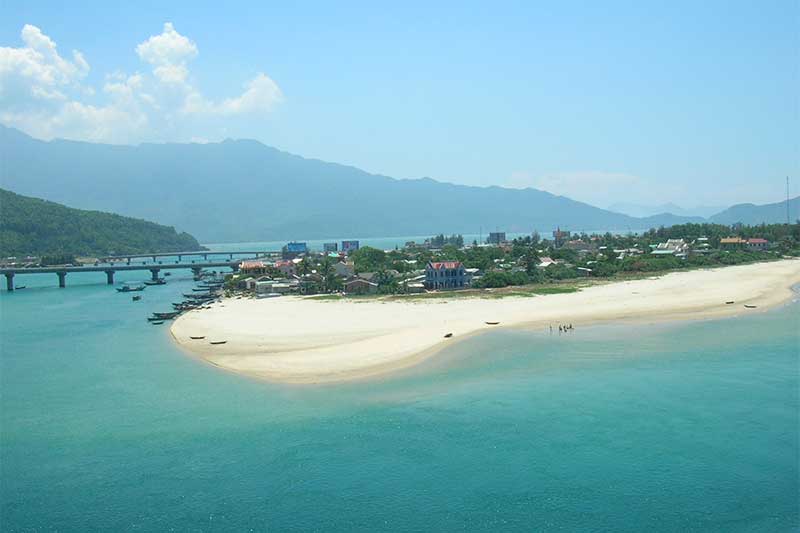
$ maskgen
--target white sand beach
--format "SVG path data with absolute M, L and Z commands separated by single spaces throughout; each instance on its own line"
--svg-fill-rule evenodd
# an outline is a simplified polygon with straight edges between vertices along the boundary
M 762 311 L 788 301 L 792 296 L 791 286 L 800 282 L 800 259 L 673 273 L 661 277 L 594 285 L 573 293 L 494 299 L 483 298 L 393 299 L 318 300 L 295 296 L 266 299 L 227 299 L 210 309 L 185 313 L 172 324 L 171 331 L 179 345 L 207 362 L 227 370 L 270 380 L 293 383 L 318 383 L 367 377 L 411 366 L 432 355 L 445 346 L 476 333 L 510 327 L 545 328 L 550 324 L 571 323 L 577 327 L 591 323 L 627 320 L 646 321 L 713 318 L 740 315 Z M 211 345 L 209 341 L 228 341 L 219 345 Z M 204 336 L 203 340 L 192 340 L 189 336 Z

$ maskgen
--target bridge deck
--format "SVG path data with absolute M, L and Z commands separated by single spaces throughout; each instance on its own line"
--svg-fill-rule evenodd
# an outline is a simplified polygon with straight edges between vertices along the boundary
M 103 256 L 98 258 L 105 262 L 138 258 L 176 257 L 189 256 L 200 256 L 225 255 L 230 257 L 243 255 L 256 256 L 268 256 L 282 253 L 278 251 L 268 251 L 264 250 L 254 251 L 223 251 L 208 250 L 204 251 L 170 252 L 125 254 L 110 256 Z
M 198 271 L 204 268 L 230 268 L 234 270 L 238 269 L 240 261 L 234 261 L 215 261 L 195 263 L 148 264 L 144 265 L 111 265 L 83 266 L 79 267 L 71 266 L 36 267 L 26 268 L 0 268 L 0 275 L 5 275 L 7 290 L 12 292 L 14 288 L 13 278 L 18 275 L 29 274 L 58 274 L 59 287 L 65 287 L 65 278 L 68 273 L 95 272 L 106 272 L 108 285 L 114 283 L 114 273 L 120 271 L 136 271 L 149 270 L 154 280 L 158 278 L 158 273 L 162 270 L 187 269 Z

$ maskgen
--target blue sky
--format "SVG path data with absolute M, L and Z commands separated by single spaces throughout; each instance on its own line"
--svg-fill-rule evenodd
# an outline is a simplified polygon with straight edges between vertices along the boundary
M 799 2 L 453 2 L 432 6 L 425 2 L 300 3 L 138 2 L 77 2 L 58 10 L 49 2 L 4 0 L 0 38 L 0 121 L 44 138 L 59 137 L 118 143 L 212 141 L 228 138 L 252 138 L 300 155 L 339 162 L 399 178 L 429 177 L 469 185 L 533 186 L 605 207 L 616 202 L 691 206 L 778 201 L 785 197 L 785 175 L 793 176 L 792 195 L 800 192 L 800 38 Z

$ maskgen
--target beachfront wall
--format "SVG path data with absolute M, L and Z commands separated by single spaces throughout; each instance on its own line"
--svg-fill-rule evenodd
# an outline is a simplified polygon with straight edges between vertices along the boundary
M 457 261 L 449 261 L 447 262 L 429 262 L 426 267 L 425 274 L 425 287 L 432 290 L 449 289 L 460 289 L 468 286 L 468 280 L 466 271 L 462 263 Z

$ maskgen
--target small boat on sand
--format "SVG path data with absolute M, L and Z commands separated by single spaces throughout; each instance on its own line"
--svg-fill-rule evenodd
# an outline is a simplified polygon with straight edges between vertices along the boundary
M 725 301 L 726 305 L 733 304 L 736 302 L 734 301 L 726 301 L 726 303 Z
M 219 345 L 226 344 L 227 341 L 210 341 L 210 344 L 213 345 Z
M 744 304 L 744 307 L 746 308 L 753 309 L 758 307 L 756 305 L 748 304 Z
M 453 335 L 453 333 L 448 333 L 444 335 L 444 338 L 451 338 Z
M 205 339 L 205 336 L 190 336 L 190 339 L 197 340 Z
M 497 325 L 501 323 L 497 321 L 496 321 L 486 321 L 485 324 L 490 325 Z

